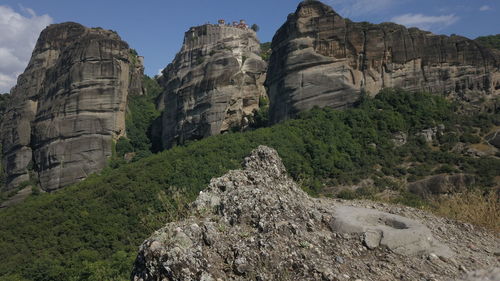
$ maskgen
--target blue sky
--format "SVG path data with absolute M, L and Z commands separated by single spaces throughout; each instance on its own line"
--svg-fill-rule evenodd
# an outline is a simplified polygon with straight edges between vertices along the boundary
M 181 1 L 161 0 L 145 0 L 141 1 L 121 0 L 88 0 L 84 1 L 68 0 L 0 0 L 0 68 L 0 92 L 5 92 L 14 85 L 16 76 L 24 70 L 39 32 L 48 24 L 69 21 L 74 21 L 90 27 L 100 27 L 116 30 L 124 40 L 145 57 L 146 73 L 151 76 L 155 75 L 171 61 L 181 46 L 184 32 L 190 27 L 223 18 L 230 20 L 246 19 L 250 24 L 257 23 L 261 28 L 259 35 L 262 42 L 270 41 L 275 32 L 284 22 L 288 14 L 294 12 L 300 0 L 185 0 Z M 395 21 L 408 26 L 417 26 L 441 34 L 455 33 L 471 38 L 479 36 L 500 33 L 500 0 L 323 0 L 343 16 L 356 21 L 368 21 L 376 23 L 387 21 Z

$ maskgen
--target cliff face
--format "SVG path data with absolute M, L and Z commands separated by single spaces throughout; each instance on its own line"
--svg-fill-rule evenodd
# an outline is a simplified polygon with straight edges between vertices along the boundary
M 164 110 L 161 127 L 161 137 L 163 146 L 167 148 L 190 139 L 197 139 L 221 133 L 229 130 L 233 127 L 245 126 L 245 116 L 251 115 L 253 111 L 258 108 L 259 97 L 266 94 L 263 84 L 267 65 L 260 57 L 260 45 L 255 32 L 249 29 L 242 29 L 230 26 L 218 25 L 204 25 L 191 28 L 185 35 L 183 47 L 172 63 L 165 68 L 159 82 L 166 88 L 159 101 L 159 108 Z
M 277 122 L 291 117 L 300 111 L 309 109 L 315 106 L 341 108 L 350 106 L 358 99 L 362 89 L 372 94 L 377 94 L 384 87 L 398 87 L 413 91 L 426 91 L 445 94 L 454 98 L 471 102 L 500 94 L 500 60 L 498 55 L 469 39 L 458 36 L 447 37 L 391 23 L 373 24 L 364 22 L 358 23 L 343 18 L 328 6 L 318 1 L 310 0 L 301 3 L 295 13 L 290 15 L 285 23 L 277 32 L 272 41 L 272 50 L 266 83 L 271 102 L 271 120 Z
M 12 100 L 6 111 L 1 129 L 4 160 L 6 169 L 8 190 L 30 179 L 29 171 L 32 171 L 31 179 L 38 180 L 44 190 L 50 191 L 74 183 L 103 168 L 112 152 L 112 141 L 125 133 L 125 113 L 128 94 L 142 94 L 141 80 L 143 69 L 139 59 L 131 55 L 128 45 L 114 32 L 97 28 L 88 28 L 76 23 L 64 23 L 49 26 L 41 34 L 25 72 L 18 78 L 18 82 L 11 92 Z

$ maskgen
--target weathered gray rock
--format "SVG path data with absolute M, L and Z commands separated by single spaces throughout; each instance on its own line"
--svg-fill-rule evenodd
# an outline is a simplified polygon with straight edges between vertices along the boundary
M 407 133 L 403 132 L 397 132 L 393 134 L 393 138 L 391 140 L 395 146 L 399 147 L 406 144 L 407 142 L 408 137 Z
M 498 54 L 464 37 L 437 35 L 414 28 L 407 29 L 403 26 L 391 23 L 373 24 L 365 22 L 357 23 L 343 18 L 328 6 L 318 1 L 310 0 L 300 3 L 295 13 L 290 14 L 286 22 L 277 32 L 272 41 L 272 54 L 270 59 L 266 83 L 271 104 L 270 115 L 274 123 L 292 117 L 298 112 L 310 109 L 314 106 L 340 108 L 349 107 L 358 100 L 362 90 L 374 95 L 385 87 L 397 87 L 412 91 L 425 91 L 443 94 L 480 106 L 480 101 L 487 101 L 500 94 L 500 60 Z
M 345 202 L 310 198 L 287 176 L 286 171 L 275 150 L 260 145 L 244 162 L 244 169 L 232 171 L 217 179 L 212 179 L 207 189 L 201 193 L 191 207 L 191 216 L 183 221 L 170 223 L 156 232 L 141 245 L 131 278 L 136 281 L 157 280 L 391 280 L 422 280 L 454 278 L 463 275 L 458 266 L 474 269 L 497 263 L 495 257 L 483 250 L 499 243 L 494 235 L 459 227 L 447 220 L 438 218 L 414 209 L 370 202 L 348 202 L 358 207 L 347 207 Z M 473 241 L 481 250 L 474 253 L 474 260 L 468 253 L 468 241 Z M 445 235 L 440 229 L 446 229 Z
M 431 195 L 448 194 L 464 191 L 471 185 L 474 184 L 475 181 L 473 176 L 464 174 L 455 174 L 451 175 L 447 174 L 440 174 L 430 177 L 414 182 L 408 184 L 408 190 L 411 192 L 424 197 Z
M 494 267 L 496 268 L 492 268 L 480 270 L 475 271 L 467 274 L 464 278 L 456 279 L 458 281 L 496 281 L 500 280 L 500 267 Z
M 500 131 L 497 131 L 493 133 L 485 137 L 485 138 L 489 144 L 497 148 L 498 149 L 500 149 Z
M 31 170 L 31 180 L 38 180 L 42 188 L 47 191 L 57 189 L 78 181 L 103 168 L 111 154 L 112 141 L 125 134 L 125 113 L 128 94 L 142 94 L 142 75 L 143 69 L 139 59 L 131 54 L 129 47 L 115 32 L 97 28 L 88 28 L 76 23 L 64 23 L 48 26 L 41 34 L 25 72 L 18 79 L 18 83 L 11 93 L 11 102 L 5 114 L 1 128 L 4 160 L 7 176 L 7 189 L 12 188 L 29 179 Z
M 18 204 L 22 202 L 28 197 L 32 194 L 32 190 L 33 188 L 32 186 L 28 186 L 20 190 L 14 195 L 7 200 L 3 202 L 0 203 L 0 209 L 2 208 L 6 208 L 17 205 Z
M 359 233 L 363 234 L 363 241 L 368 248 L 373 249 L 383 245 L 396 253 L 403 255 L 428 254 L 433 253 L 440 256 L 447 257 L 455 255 L 448 247 L 436 241 L 431 232 L 426 226 L 413 220 L 400 216 L 386 213 L 375 210 L 345 206 L 337 207 L 332 226 L 332 228 L 342 233 Z
M 164 69 L 159 80 L 160 84 L 164 86 L 165 90 L 159 100 L 158 108 L 165 110 L 162 116 L 161 133 L 163 146 L 167 148 L 187 140 L 198 139 L 228 131 L 234 127 L 243 127 L 248 125 L 245 116 L 253 115 L 253 111 L 259 107 L 259 97 L 266 95 L 264 84 L 267 63 L 260 58 L 260 44 L 253 30 L 223 25 L 206 25 L 194 27 L 186 32 L 183 46 L 181 50 L 176 56 L 173 62 Z

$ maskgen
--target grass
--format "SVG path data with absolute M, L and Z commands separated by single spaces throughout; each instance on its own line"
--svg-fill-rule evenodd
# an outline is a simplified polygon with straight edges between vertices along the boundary
M 486 194 L 482 194 L 479 190 L 471 190 L 466 192 L 454 194 L 437 198 L 431 201 L 425 209 L 426 209 L 437 215 L 469 223 L 492 230 L 498 234 L 500 234 L 500 199 L 498 191 L 491 191 Z

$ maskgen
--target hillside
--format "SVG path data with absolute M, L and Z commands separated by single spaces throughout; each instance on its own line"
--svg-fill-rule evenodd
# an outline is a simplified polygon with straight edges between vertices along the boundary
M 464 275 L 464 268 L 469 271 L 493 267 L 492 278 L 480 281 L 495 281 L 500 277 L 497 256 L 500 250 L 495 250 L 500 240 L 490 233 L 466 224 L 454 222 L 427 214 L 416 209 L 364 201 L 346 201 L 327 199 L 315 199 L 306 195 L 288 175 L 277 152 L 267 146 L 259 146 L 243 161 L 243 169 L 230 171 L 219 178 L 214 178 L 191 206 L 189 218 L 167 224 L 151 235 L 141 246 L 134 266 L 131 281 L 177 280 L 294 280 L 327 281 L 350 280 L 453 280 Z M 474 241 L 475 249 L 471 251 L 469 241 Z
M 497 150 L 477 150 L 488 146 L 482 138 L 500 125 L 500 113 L 485 113 L 467 116 L 454 113 L 454 105 L 437 96 L 428 94 L 412 94 L 397 90 L 387 90 L 372 98 L 365 97 L 355 108 L 343 111 L 328 109 L 316 109 L 302 113 L 298 119 L 244 133 L 230 133 L 189 143 L 129 164 L 115 160 L 113 166 L 81 182 L 52 194 L 36 193 L 19 205 L 0 210 L 0 280 L 128 280 L 139 244 L 154 231 L 170 221 L 182 218 L 185 214 L 185 204 L 193 200 L 212 178 L 220 176 L 229 170 L 239 168 L 244 157 L 259 145 L 268 145 L 278 151 L 289 174 L 311 195 L 338 196 L 345 198 L 370 198 L 422 207 L 433 208 L 432 204 L 406 191 L 406 181 L 414 182 L 436 174 L 468 174 L 474 178 L 474 184 L 468 187 L 494 197 L 493 187 L 498 186 L 500 163 Z M 494 228 L 498 210 L 485 209 L 489 214 L 479 212 L 484 196 L 463 205 L 476 216 L 462 217 Z M 436 127 L 444 128 L 427 142 L 423 130 Z M 393 139 L 402 134 L 406 134 L 406 143 L 401 145 Z M 360 184 L 368 179 L 374 184 Z M 342 192 L 337 186 L 347 187 Z M 477 152 L 468 153 L 471 148 Z
M 500 34 L 496 34 L 498 35 L 481 36 L 475 39 L 475 40 L 484 46 L 489 48 L 499 50 L 500 52 Z
M 244 20 L 232 23 L 222 20 L 189 28 L 177 56 L 153 79 L 144 74 L 144 59 L 114 31 L 70 22 L 49 25 L 41 32 L 27 67 L 9 94 L 0 95 L 0 281 L 156 280 L 174 274 L 185 279 L 227 279 L 290 280 L 290 272 L 297 273 L 301 280 L 370 280 L 370 272 L 382 279 L 432 280 L 462 276 L 466 271 L 498 265 L 500 220 L 500 35 L 480 37 L 475 40 L 456 35 L 446 36 L 393 23 L 354 22 L 341 16 L 331 7 L 317 0 L 305 0 L 291 13 L 270 42 L 260 44 L 257 24 L 250 28 Z M 371 210 L 366 223 L 412 232 L 397 239 L 409 242 L 415 234 L 408 226 L 418 226 L 417 240 L 392 249 L 379 228 L 352 232 L 338 227 L 339 214 L 349 218 L 353 206 Z M 174 35 L 149 33 L 153 41 Z M 178 247 L 186 250 L 173 259 L 166 252 L 178 253 Z M 458 254 L 451 260 L 447 247 Z M 270 256 L 280 264 L 265 263 Z M 165 268 L 168 261 L 176 268 Z M 408 248 L 413 257 L 404 256 Z

